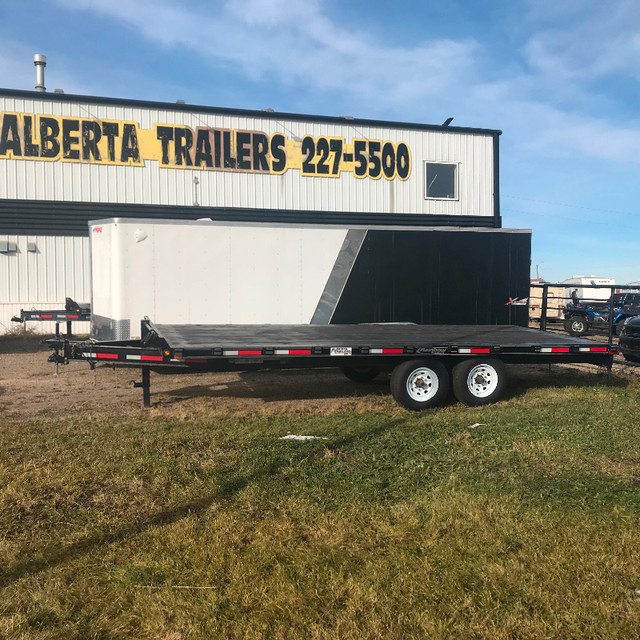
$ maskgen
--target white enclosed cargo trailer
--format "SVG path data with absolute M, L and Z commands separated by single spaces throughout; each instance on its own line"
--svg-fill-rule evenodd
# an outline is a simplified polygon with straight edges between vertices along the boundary
M 144 219 L 109 219 L 90 223 L 92 274 L 92 337 L 102 339 L 139 338 L 140 318 L 149 317 L 162 324 L 350 324 L 366 322 L 392 322 L 476 324 L 526 324 L 526 307 L 510 307 L 507 302 L 527 296 L 530 237 L 529 230 L 489 229 L 427 229 L 420 227 L 337 226 L 231 223 L 209 221 L 160 221 Z

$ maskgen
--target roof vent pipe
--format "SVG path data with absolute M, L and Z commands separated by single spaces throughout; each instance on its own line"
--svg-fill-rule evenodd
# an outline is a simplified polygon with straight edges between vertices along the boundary
M 44 68 L 46 65 L 46 56 L 41 54 L 34 54 L 34 64 L 36 67 L 36 83 L 35 90 L 39 92 L 45 92 L 46 88 L 44 82 Z

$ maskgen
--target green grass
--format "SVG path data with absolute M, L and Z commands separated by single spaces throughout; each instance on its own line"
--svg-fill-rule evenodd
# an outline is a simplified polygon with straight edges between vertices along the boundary
M 405 413 L 388 398 L 388 411 L 367 413 L 218 415 L 213 411 L 182 419 L 143 413 L 120 419 L 104 416 L 8 423 L 0 429 L 0 638 L 285 638 L 617 638 L 638 638 L 640 627 L 640 506 L 640 385 L 636 381 L 590 374 L 555 375 L 546 386 L 514 388 L 508 400 L 479 410 L 453 405 L 420 414 Z M 287 433 L 322 435 L 329 440 L 281 441 Z

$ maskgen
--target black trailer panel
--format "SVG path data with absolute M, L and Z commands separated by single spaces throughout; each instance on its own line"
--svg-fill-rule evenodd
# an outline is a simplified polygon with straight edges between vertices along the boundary
M 529 232 L 514 230 L 490 231 L 468 231 L 432 230 L 427 232 L 395 230 L 369 230 L 366 235 L 331 318 L 331 324 L 408 322 L 433 325 L 500 325 L 505 324 L 528 325 L 528 306 L 510 304 L 510 300 L 529 298 L 531 236 Z

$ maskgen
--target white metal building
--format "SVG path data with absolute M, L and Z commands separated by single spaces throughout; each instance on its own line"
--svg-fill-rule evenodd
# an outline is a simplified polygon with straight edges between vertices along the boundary
M 499 131 L 490 130 L 216 108 L 0 89 L 0 332 L 10 329 L 10 318 L 27 308 L 62 308 L 67 295 L 79 302 L 90 302 L 87 221 L 109 218 L 211 219 L 229 221 L 476 227 L 501 228 L 499 200 Z M 36 328 L 49 332 L 53 329 L 44 323 Z

